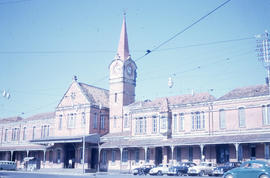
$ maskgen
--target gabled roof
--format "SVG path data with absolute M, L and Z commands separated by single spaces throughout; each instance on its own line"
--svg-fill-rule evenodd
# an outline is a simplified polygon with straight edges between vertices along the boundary
M 23 120 L 23 118 L 18 116 L 14 116 L 16 117 L 1 118 L 0 121 L 2 123 L 16 122 Z
M 90 103 L 96 105 L 102 104 L 102 107 L 106 107 L 109 108 L 109 91 L 105 89 L 100 88 L 86 84 L 82 83 L 78 83 L 82 90 L 82 91 L 87 98 Z
M 214 96 L 213 96 L 208 93 L 198 93 L 196 94 L 190 94 L 174 96 L 158 98 L 152 101 L 150 100 L 141 101 L 133 103 L 134 104 L 129 105 L 129 107 L 162 107 L 168 105 L 175 105 L 192 104 L 205 102 L 214 101 L 216 100 Z
M 31 116 L 24 119 L 25 120 L 38 120 L 47 119 L 54 118 L 55 114 L 55 112 L 49 112 L 45 113 L 42 113 Z
M 251 97 L 264 96 L 269 94 L 267 85 L 259 85 L 255 86 L 251 86 L 247 87 L 237 88 L 231 91 L 218 99 L 219 100 L 228 100 L 235 99 L 246 98 Z

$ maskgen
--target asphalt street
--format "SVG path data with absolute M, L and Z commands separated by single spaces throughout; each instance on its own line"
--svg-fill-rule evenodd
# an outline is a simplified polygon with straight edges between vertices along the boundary
M 172 178 L 177 176 L 165 176 L 167 175 L 161 176 L 152 176 L 148 175 L 144 176 L 136 176 L 129 174 L 99 174 L 101 173 L 96 174 L 92 174 L 86 173 L 88 174 L 74 175 L 57 174 L 45 173 L 40 173 L 30 172 L 32 173 L 27 172 L 23 172 L 5 171 L 0 171 L 0 178 L 53 178 L 83 178 L 87 177 L 98 178 L 128 178 L 132 177 L 137 178 L 143 177 L 144 178 L 155 178 L 168 177 Z M 188 178 L 188 176 L 182 176 L 182 178 Z M 194 176 L 191 177 L 194 178 L 198 178 L 200 177 Z M 213 176 L 210 178 L 218 178 Z M 181 178 L 180 176 L 176 178 Z M 204 176 L 207 177 L 209 176 Z

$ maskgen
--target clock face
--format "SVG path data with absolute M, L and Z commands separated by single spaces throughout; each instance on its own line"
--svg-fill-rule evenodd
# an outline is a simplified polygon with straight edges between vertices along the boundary
M 114 73 L 120 73 L 122 69 L 122 67 L 121 63 L 118 62 L 114 64 L 116 65 L 113 66 L 113 69 Z
M 132 67 L 133 66 L 129 65 L 127 67 L 127 73 L 128 75 L 132 75 Z

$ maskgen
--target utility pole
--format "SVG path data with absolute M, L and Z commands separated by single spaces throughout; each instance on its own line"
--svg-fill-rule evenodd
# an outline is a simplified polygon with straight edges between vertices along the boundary
M 270 43 L 269 34 L 266 30 L 265 33 L 262 35 L 258 35 L 257 38 L 257 47 L 256 51 L 258 52 L 258 58 L 260 62 L 261 60 L 263 64 L 267 71 L 266 83 L 268 87 L 268 93 L 270 96 Z

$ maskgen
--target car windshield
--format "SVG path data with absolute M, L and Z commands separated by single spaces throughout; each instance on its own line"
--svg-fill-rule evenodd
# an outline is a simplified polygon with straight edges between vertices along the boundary
M 246 162 L 248 163 L 244 163 L 240 166 L 246 168 L 262 168 L 264 165 L 262 163 L 254 162 L 255 163 L 251 162 Z

